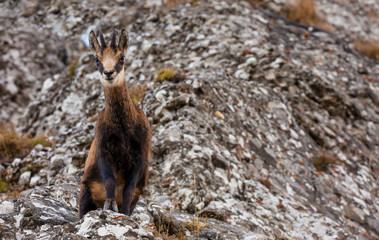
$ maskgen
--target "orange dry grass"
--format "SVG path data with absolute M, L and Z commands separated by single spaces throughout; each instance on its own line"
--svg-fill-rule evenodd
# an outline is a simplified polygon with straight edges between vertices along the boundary
M 265 1 L 263 0 L 247 0 L 249 1 L 247 2 L 253 6 L 258 8 L 259 7 L 265 7 L 266 5 L 265 6 Z
M 325 171 L 327 168 L 329 164 L 336 164 L 338 163 L 338 159 L 335 157 L 331 155 L 325 154 L 318 154 L 313 162 L 314 167 L 319 171 Z
M 289 20 L 299 22 L 303 24 L 311 25 L 319 27 L 329 31 L 333 30 L 332 29 L 330 25 L 316 13 L 316 9 L 315 4 L 313 0 L 298 0 L 294 2 L 287 5 L 282 12 L 282 15 L 285 15 Z
M 21 158 L 27 155 L 34 146 L 41 144 L 46 147 L 48 146 L 50 147 L 54 144 L 46 140 L 47 136 L 42 136 L 34 138 L 20 137 L 10 126 L 6 125 L 0 123 L 0 163 L 8 162 L 17 157 Z
M 169 8 L 174 7 L 180 3 L 183 2 L 188 2 L 185 0 L 166 0 L 165 2 L 165 6 Z
M 132 100 L 134 104 L 136 104 L 142 100 L 144 96 L 145 92 L 147 88 L 147 86 L 145 85 L 133 85 L 133 86 L 129 88 L 129 93 Z
M 0 134 L 2 134 L 14 131 L 12 126 L 9 124 L 1 123 L 0 121 Z
M 198 216 L 196 219 L 191 221 L 187 221 L 184 223 L 184 227 L 188 229 L 190 231 L 195 233 L 198 238 L 200 235 L 200 231 L 204 229 L 208 226 L 207 219 L 205 219 L 205 222 L 201 222 Z
M 358 39 L 354 41 L 354 45 L 356 49 L 368 57 L 372 59 L 374 59 L 379 60 L 379 41 L 369 40 Z
M 290 20 L 299 22 L 307 24 L 313 23 L 314 22 L 316 18 L 316 14 L 315 10 L 316 10 L 313 0 L 299 0 L 287 6 L 286 13 L 287 18 Z
M 199 0 L 166 0 L 163 2 L 165 2 L 164 6 L 170 8 L 174 7 L 180 3 L 185 2 L 195 3 Z
M 0 163 L 5 162 L 14 158 L 18 157 L 22 157 L 26 155 L 31 149 L 31 145 L 30 145 L 28 140 L 20 137 L 15 133 L 8 132 L 0 135 Z

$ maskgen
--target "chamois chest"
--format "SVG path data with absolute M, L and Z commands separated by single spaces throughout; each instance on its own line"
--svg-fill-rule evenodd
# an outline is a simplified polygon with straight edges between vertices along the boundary
M 97 132 L 95 133 L 99 135 L 99 153 L 102 159 L 103 159 L 115 167 L 116 169 L 133 167 L 138 161 L 141 157 L 142 153 L 141 145 L 141 141 L 138 136 L 133 129 L 135 129 L 135 126 L 129 126 L 122 122 L 110 122 L 112 123 L 99 122 L 99 126 L 97 126 Z

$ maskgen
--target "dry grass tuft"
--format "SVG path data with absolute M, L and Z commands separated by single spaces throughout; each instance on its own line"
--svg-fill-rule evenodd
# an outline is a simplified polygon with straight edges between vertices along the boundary
M 160 225 L 155 225 L 155 230 L 154 228 L 153 234 L 155 237 L 160 238 L 164 240 L 185 240 L 186 238 L 184 234 L 185 233 L 170 234 L 169 226 L 167 226 L 163 224 L 158 224 Z
M 53 146 L 53 143 L 47 140 L 47 136 L 40 136 L 35 138 L 21 137 L 9 127 L 3 127 L 6 125 L 0 124 L 0 163 L 8 162 L 13 159 L 17 157 L 21 158 L 27 155 L 34 146 L 41 144 L 45 147 L 49 147 Z
M 266 4 L 264 0 L 248 0 L 247 2 L 253 6 L 259 8 L 266 7 Z
M 191 221 L 186 221 L 183 225 L 185 228 L 192 232 L 194 232 L 197 237 L 201 236 L 200 235 L 200 231 L 204 229 L 208 226 L 207 220 L 206 218 L 204 222 L 201 222 L 199 217 L 196 217 L 196 219 Z
M 332 31 L 332 29 L 331 25 L 327 23 L 327 21 L 323 19 L 316 13 L 316 9 L 315 4 L 313 0 L 297 0 L 295 1 L 291 1 L 293 2 L 285 6 L 281 13 L 283 15 L 288 19 L 292 21 L 295 21 L 300 23 L 314 26 L 325 29 L 325 30 Z
M 186 240 L 187 238 L 183 235 L 179 236 L 179 237 L 175 235 L 169 235 L 168 232 L 163 232 L 156 229 L 153 231 L 153 235 L 158 238 L 160 238 L 164 240 Z
M 168 8 L 172 8 L 176 6 L 181 3 L 186 2 L 191 3 L 195 3 L 199 1 L 200 0 L 165 0 L 164 2 L 164 6 Z
M 78 59 L 77 59 L 70 65 L 69 72 L 69 73 L 71 77 L 74 76 L 76 68 L 78 63 Z
M 316 18 L 317 18 L 315 5 L 313 0 L 297 0 L 296 2 L 288 4 L 286 8 L 286 17 L 290 20 L 300 22 L 305 24 L 309 24 L 314 22 Z
M 20 192 L 22 191 L 16 189 L 14 190 L 9 190 L 7 193 L 7 198 L 5 199 L 10 200 L 17 198 L 21 197 L 20 196 Z
M 319 171 L 325 171 L 327 168 L 329 164 L 334 164 L 338 161 L 337 158 L 330 155 L 324 154 L 318 154 L 313 162 L 314 167 Z
M 164 68 L 164 69 L 159 70 L 155 78 L 154 79 L 154 85 L 157 81 L 164 82 L 162 81 L 173 79 L 175 75 L 174 71 L 172 71 L 172 70 L 168 68 Z
M 97 115 L 95 115 L 91 117 L 89 121 L 89 122 L 93 123 L 91 122 L 96 122 L 99 116 Z
M 361 52 L 369 58 L 377 60 L 379 60 L 379 41 L 370 40 L 366 40 L 362 39 L 359 38 L 354 41 L 354 45 L 357 51 Z
M 16 133 L 12 132 L 14 133 L 8 133 L 0 134 L 0 163 L 7 162 L 17 157 L 23 157 L 27 155 L 30 151 L 32 147 L 30 144 L 29 139 L 20 137 Z
M 129 92 L 132 100 L 134 104 L 136 104 L 142 100 L 144 96 L 145 92 L 147 88 L 147 86 L 145 85 L 133 85 L 133 86 L 129 88 Z
M 0 134 L 2 134 L 12 132 L 14 131 L 13 127 L 11 125 L 3 123 L 0 122 Z
M 154 224 L 155 228 L 153 233 L 155 237 L 159 237 L 165 240 L 181 239 L 179 240 L 185 239 L 185 232 L 181 222 L 177 220 L 169 213 L 165 211 L 159 211 L 155 214 L 153 214 L 154 220 Z
M 154 84 L 159 81 L 159 82 L 163 82 L 167 80 L 168 81 L 177 82 L 175 83 L 182 81 L 180 80 L 184 80 L 186 76 L 172 70 L 168 68 L 164 68 L 160 70 L 159 70 L 155 78 L 154 79 Z
M 269 189 L 270 189 L 271 185 L 271 181 L 270 183 L 269 179 L 258 179 L 259 182 L 263 185 Z
M 7 192 L 9 188 L 9 186 L 8 182 L 1 180 L 0 181 L 0 193 Z
M 176 6 L 180 3 L 185 2 L 189 2 L 186 0 L 166 0 L 164 6 L 168 8 L 171 8 Z
M 38 137 L 30 139 L 29 140 L 29 144 L 33 147 L 39 144 L 40 144 L 45 147 L 52 147 L 53 145 L 53 143 L 47 140 L 48 136 L 38 136 Z

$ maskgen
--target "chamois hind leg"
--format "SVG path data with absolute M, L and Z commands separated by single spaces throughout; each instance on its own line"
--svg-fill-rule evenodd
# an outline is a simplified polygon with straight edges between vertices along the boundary
M 88 212 L 96 209 L 96 206 L 93 201 L 90 190 L 89 189 L 85 184 L 81 184 L 80 190 L 79 205 L 79 219 L 80 219 Z
M 105 201 L 103 209 L 106 210 L 110 209 L 116 212 L 118 212 L 118 207 L 115 198 L 115 194 L 116 182 L 112 168 L 108 165 L 104 163 L 102 162 L 104 161 L 99 161 L 99 167 L 103 181 L 105 190 L 106 190 L 106 201 Z

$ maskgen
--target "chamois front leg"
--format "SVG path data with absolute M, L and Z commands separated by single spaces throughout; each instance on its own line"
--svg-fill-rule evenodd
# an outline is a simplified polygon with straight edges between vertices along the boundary
M 138 178 L 139 173 L 137 172 L 139 171 L 131 171 L 127 173 L 130 175 L 128 176 L 127 177 L 127 182 L 123 189 L 123 194 L 122 192 L 123 198 L 123 202 L 121 212 L 121 213 L 131 216 L 130 207 L 133 197 L 134 192 Z
M 118 207 L 115 199 L 115 195 L 116 181 L 114 175 L 113 170 L 109 164 L 104 163 L 103 159 L 100 159 L 99 163 L 99 167 L 103 181 L 105 190 L 106 190 L 106 201 L 105 201 L 103 209 L 106 210 L 110 209 L 116 212 L 118 212 Z
M 125 214 L 130 216 L 135 206 L 138 201 L 139 197 L 139 195 L 133 199 L 134 192 L 135 192 L 137 184 L 140 180 L 146 167 L 145 161 L 141 159 L 140 161 L 137 161 L 136 165 L 133 170 L 132 170 L 127 173 L 126 180 L 126 184 L 123 189 L 123 202 L 121 212 Z

